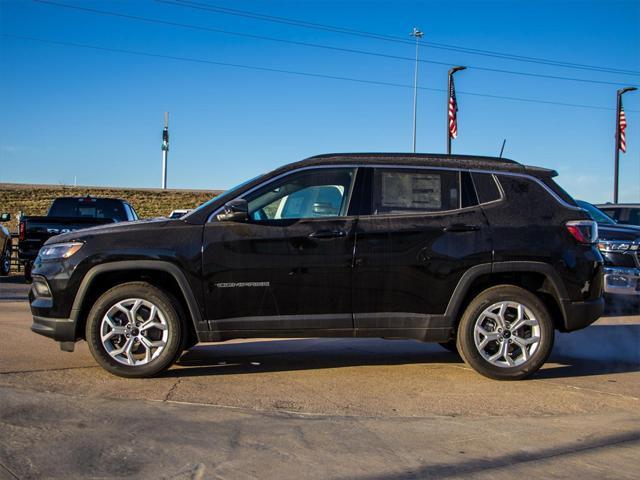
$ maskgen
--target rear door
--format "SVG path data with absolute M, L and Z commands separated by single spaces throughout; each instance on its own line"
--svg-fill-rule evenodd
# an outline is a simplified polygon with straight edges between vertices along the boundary
M 248 203 L 250 220 L 246 222 L 221 222 L 214 220 L 206 224 L 204 234 L 203 264 L 207 313 L 214 329 L 235 337 L 251 329 L 253 336 L 272 331 L 349 330 L 353 328 L 351 298 L 351 273 L 353 254 L 355 217 L 347 215 L 356 174 L 356 168 L 338 167 L 305 169 L 275 180 L 244 196 Z
M 356 250 L 353 287 L 354 323 L 359 336 L 414 336 L 422 339 L 427 334 L 447 336 L 450 328 L 436 316 L 444 313 L 451 295 L 463 273 L 472 266 L 491 262 L 491 243 L 488 225 L 480 207 L 468 172 L 422 168 L 389 168 L 375 168 L 372 173 L 370 210 L 360 217 L 356 231 Z

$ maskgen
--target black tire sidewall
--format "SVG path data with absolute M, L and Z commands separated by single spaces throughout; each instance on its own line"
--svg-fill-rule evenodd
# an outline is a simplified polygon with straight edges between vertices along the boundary
M 24 274 L 25 282 L 27 283 L 31 283 L 32 279 L 32 274 L 31 276 L 32 268 L 32 264 L 29 262 L 24 264 Z
M 132 282 L 114 287 L 103 294 L 94 304 L 87 319 L 86 328 L 86 339 L 93 357 L 102 367 L 111 373 L 119 376 L 132 378 L 153 376 L 159 374 L 173 364 L 183 349 L 185 331 L 182 327 L 179 313 L 180 309 L 177 302 L 170 295 L 155 287 L 144 282 Z M 154 304 L 163 313 L 168 325 L 168 339 L 163 352 L 155 359 L 145 365 L 129 366 L 119 363 L 109 355 L 102 344 L 100 337 L 100 324 L 108 309 L 118 302 L 130 298 L 142 298 Z
M 479 373 L 490 378 L 500 380 L 517 380 L 527 378 L 536 372 L 546 361 L 553 347 L 555 332 L 553 322 L 543 302 L 532 293 L 519 287 L 507 285 L 503 285 L 490 288 L 479 294 L 469 305 L 464 313 L 458 329 L 457 342 L 458 350 L 466 363 Z M 502 301 L 513 301 L 523 304 L 532 311 L 540 326 L 540 345 L 531 358 L 521 365 L 513 367 L 498 367 L 485 360 L 475 346 L 474 337 L 475 322 L 480 314 L 488 307 Z
M 0 275 L 5 276 L 9 274 L 11 269 L 11 262 L 10 247 L 7 247 L 3 253 L 1 258 L 0 259 Z M 5 268 L 5 264 L 8 264 L 6 270 Z

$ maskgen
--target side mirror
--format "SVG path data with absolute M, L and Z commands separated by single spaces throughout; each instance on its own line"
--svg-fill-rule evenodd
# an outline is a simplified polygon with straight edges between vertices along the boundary
M 223 212 L 217 215 L 218 221 L 224 221 L 243 222 L 249 220 L 248 205 L 247 200 L 241 199 L 237 199 L 229 202 L 224 205 Z
M 0 217 L 0 221 L 2 222 L 6 222 L 11 220 L 11 216 L 10 213 L 2 213 Z

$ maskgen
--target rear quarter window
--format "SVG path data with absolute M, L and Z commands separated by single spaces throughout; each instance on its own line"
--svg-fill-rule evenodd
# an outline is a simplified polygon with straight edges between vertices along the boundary
M 550 177 L 541 177 L 540 180 L 564 201 L 570 205 L 574 206 L 578 206 L 574 199 L 559 185 Z
M 487 203 L 501 199 L 501 194 L 495 176 L 489 173 L 473 173 L 472 176 L 479 202 L 482 203 Z

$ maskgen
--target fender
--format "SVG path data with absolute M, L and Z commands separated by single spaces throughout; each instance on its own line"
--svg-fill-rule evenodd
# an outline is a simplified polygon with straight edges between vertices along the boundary
M 79 318 L 82 306 L 86 295 L 91 285 L 97 276 L 107 272 L 133 270 L 153 270 L 162 271 L 171 275 L 176 281 L 184 297 L 199 340 L 203 341 L 201 334 L 208 333 L 209 327 L 207 322 L 203 321 L 201 311 L 191 288 L 183 272 L 175 265 L 167 261 L 153 260 L 133 260 L 129 261 L 117 261 L 98 265 L 90 269 L 84 277 L 76 294 L 71 311 L 70 318 L 76 325 Z
M 546 263 L 531 261 L 508 261 L 504 262 L 499 262 L 480 264 L 470 268 L 463 275 L 459 281 L 449 301 L 444 315 L 451 320 L 453 325 L 458 319 L 462 302 L 474 281 L 482 275 L 494 273 L 525 272 L 534 272 L 543 274 L 549 282 L 553 290 L 553 293 L 560 307 L 563 317 L 563 322 L 566 322 L 566 313 L 565 304 L 568 300 L 568 296 L 563 283 L 559 276 L 552 266 Z

